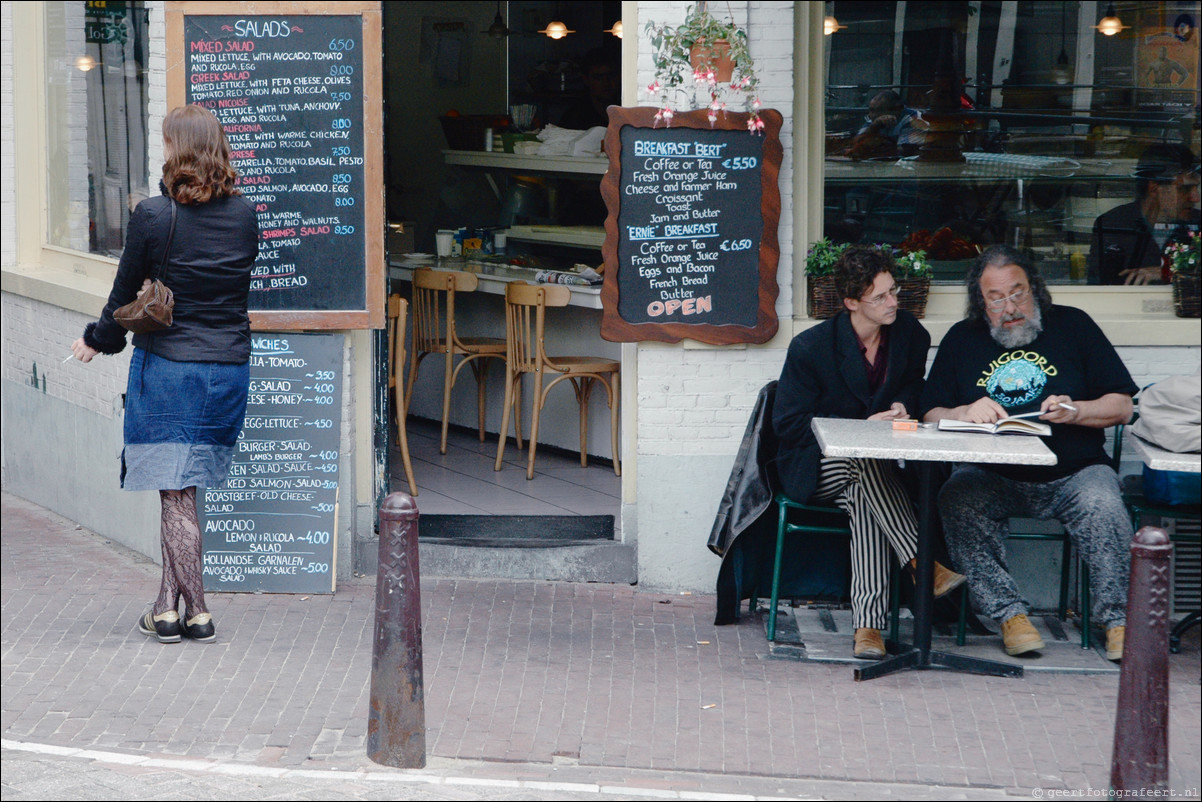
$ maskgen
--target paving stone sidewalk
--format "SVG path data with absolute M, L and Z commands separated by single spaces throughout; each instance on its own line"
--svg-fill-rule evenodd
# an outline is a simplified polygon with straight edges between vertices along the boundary
M 656 594 L 625 586 L 422 577 L 427 743 L 431 763 L 454 777 L 460 765 L 469 776 L 539 782 L 566 776 L 573 782 L 652 788 L 685 798 L 707 792 L 753 796 L 839 798 L 837 792 L 881 798 L 970 798 L 1106 788 L 1119 677 L 1114 674 L 1030 674 L 1019 680 L 939 672 L 908 672 L 857 684 L 849 667 L 770 657 L 762 627 L 754 618 L 730 627 L 713 627 L 713 596 Z M 340 583 L 335 596 L 211 594 L 208 600 L 218 626 L 217 643 L 162 645 L 139 634 L 134 624 L 157 592 L 157 565 L 27 501 L 3 494 L 2 693 L 6 799 L 10 797 L 8 760 L 40 768 L 29 750 L 46 746 L 147 758 L 195 759 L 205 777 L 231 765 L 252 771 L 388 773 L 365 758 L 375 578 Z M 1195 631 L 1171 662 L 1170 781 L 1177 794 L 1197 798 L 1202 759 L 1199 641 Z

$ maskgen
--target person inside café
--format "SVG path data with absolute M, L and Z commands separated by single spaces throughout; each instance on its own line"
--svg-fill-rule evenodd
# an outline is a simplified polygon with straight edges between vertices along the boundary
M 891 90 L 883 90 L 870 99 L 865 123 L 853 137 L 847 155 L 853 159 L 886 158 L 914 155 L 925 140 L 925 134 L 921 127 L 919 112 L 905 106 L 899 94 Z
M 1165 245 L 1182 241 L 1202 227 L 1202 213 L 1199 209 L 1199 158 L 1183 143 L 1157 143 L 1147 147 L 1136 166 L 1136 201 L 1117 207 L 1099 216 L 1094 224 L 1089 259 L 1089 282 L 1093 284 L 1116 285 L 1140 285 L 1165 283 L 1169 280 L 1162 266 Z
M 1134 535 L 1115 472 L 1104 449 L 1104 428 L 1130 421 L 1137 385 L 1103 332 L 1083 310 L 1054 304 L 1044 280 L 1021 251 L 998 244 L 981 253 L 967 277 L 968 316 L 950 329 L 940 344 L 922 395 L 923 418 L 930 423 L 945 418 L 992 424 L 1012 414 L 1041 410 L 1039 419 L 1051 424 L 1052 434 L 1043 441 L 1058 459 L 1054 466 L 957 464 L 937 499 L 952 564 L 968 577 L 968 586 L 981 612 L 1001 623 L 1004 650 L 1011 656 L 1039 650 L 1046 645 L 1028 617 L 1029 608 L 1008 569 L 1005 550 L 1008 519 L 1013 516 L 1057 519 L 1061 523 L 1088 564 L 1093 618 L 1106 628 L 1106 657 L 1121 660 L 1124 642 L 1130 541 Z
M 586 94 L 566 109 L 559 123 L 560 127 L 576 130 L 586 130 L 595 126 L 608 127 L 608 106 L 619 104 L 621 87 L 617 56 L 612 50 L 599 47 L 587 52 L 582 62 L 581 68 Z
M 854 632 L 853 655 L 862 659 L 882 659 L 886 653 L 880 632 L 886 621 L 890 547 L 900 564 L 913 567 L 917 544 L 917 518 L 894 461 L 823 457 L 810 425 L 815 416 L 888 421 L 907 418 L 918 405 L 930 340 L 929 334 L 911 313 L 899 309 L 893 259 L 887 251 L 867 246 L 853 246 L 844 251 L 835 266 L 835 284 L 844 308 L 833 318 L 803 332 L 791 341 L 777 388 L 772 421 L 779 443 L 776 465 L 783 491 L 794 500 L 832 503 L 846 511 L 850 520 L 852 565 L 851 598 Z M 936 563 L 935 596 L 945 595 L 964 582 L 963 577 Z

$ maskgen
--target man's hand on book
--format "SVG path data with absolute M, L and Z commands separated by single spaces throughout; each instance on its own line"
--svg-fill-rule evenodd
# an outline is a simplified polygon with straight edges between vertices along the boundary
M 994 400 L 988 397 L 983 397 L 971 404 L 960 408 L 961 412 L 958 419 L 976 423 L 993 423 L 1008 416 L 1006 410 Z

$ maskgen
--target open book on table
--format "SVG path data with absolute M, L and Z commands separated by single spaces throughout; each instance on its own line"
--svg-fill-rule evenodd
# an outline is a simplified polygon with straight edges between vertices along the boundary
M 992 423 L 978 423 L 942 418 L 938 423 L 938 429 L 944 431 L 971 432 L 979 432 L 993 434 L 1014 434 L 1048 436 L 1052 433 L 1051 425 L 1032 419 L 1044 413 L 1040 410 L 1011 416 Z

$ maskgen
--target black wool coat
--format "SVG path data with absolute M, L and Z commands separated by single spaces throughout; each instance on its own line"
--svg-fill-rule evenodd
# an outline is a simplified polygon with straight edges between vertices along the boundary
M 867 368 L 847 310 L 800 334 L 791 342 L 778 385 L 773 412 L 773 425 L 779 444 L 776 465 L 783 491 L 793 499 L 803 502 L 809 499 L 817 484 L 821 453 L 811 427 L 813 417 L 861 419 L 890 408 L 894 402 L 902 402 L 910 416 L 917 416 L 931 336 L 912 314 L 899 309 L 896 321 L 889 326 L 889 359 L 885 380 L 875 394 L 870 391 Z

